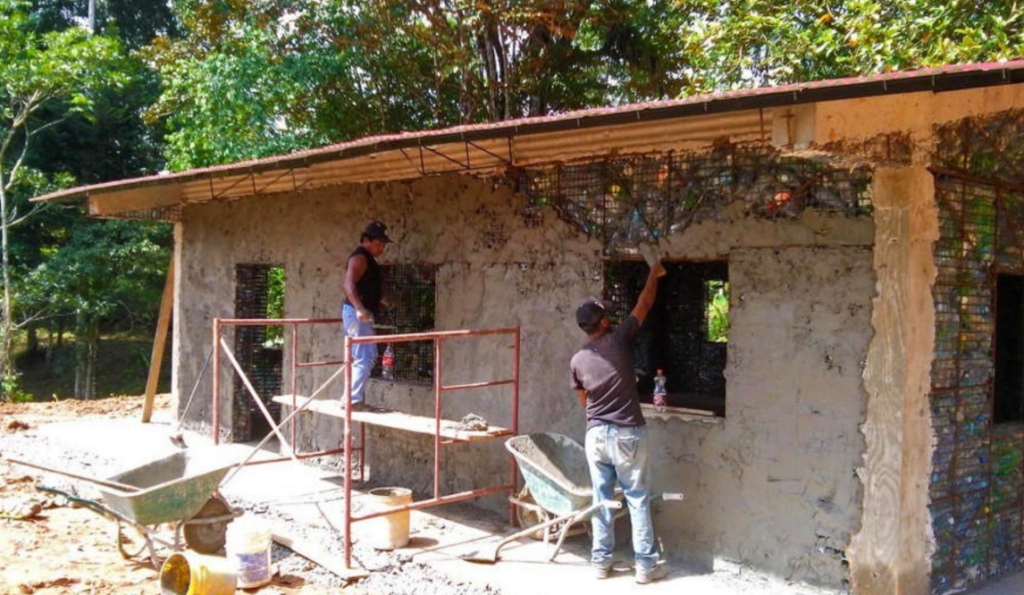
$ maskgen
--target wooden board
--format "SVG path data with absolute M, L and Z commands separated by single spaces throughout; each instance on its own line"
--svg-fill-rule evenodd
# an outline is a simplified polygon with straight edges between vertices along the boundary
M 157 329 L 155 335 L 146 387 L 142 419 L 143 424 L 150 422 L 153 410 L 154 400 L 157 388 L 167 335 L 173 308 L 174 281 L 175 277 L 174 260 L 174 254 L 172 250 L 160 308 Z
M 385 427 L 417 433 L 431 435 L 435 434 L 435 417 L 416 416 L 401 412 L 377 408 L 368 408 L 352 412 L 352 420 L 370 425 Z M 510 429 L 490 425 L 486 431 L 471 431 L 458 429 L 456 421 L 442 419 L 440 435 L 444 439 L 463 442 L 489 440 L 501 436 L 512 435 Z M 324 415 L 343 419 L 345 414 L 343 403 L 336 399 L 317 399 L 305 407 L 304 411 L 311 411 Z M 292 405 L 292 395 L 273 396 L 273 401 L 288 406 Z M 308 399 L 300 395 L 295 401 L 300 408 Z
M 324 568 L 343 579 L 350 581 L 367 577 L 370 573 L 361 567 L 345 568 L 342 557 L 330 554 L 315 544 L 299 539 L 279 529 L 272 533 L 273 541 L 287 548 Z

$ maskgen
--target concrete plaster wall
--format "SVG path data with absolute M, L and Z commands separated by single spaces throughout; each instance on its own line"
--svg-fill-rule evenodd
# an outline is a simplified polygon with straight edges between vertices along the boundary
M 732 212 L 723 222 L 700 223 L 662 243 L 671 259 L 729 259 L 733 301 L 733 325 L 727 371 L 727 419 L 699 422 L 672 415 L 651 420 L 656 490 L 684 490 L 687 502 L 658 508 L 655 525 L 664 544 L 674 555 L 735 560 L 793 579 L 842 587 L 847 576 L 842 554 L 860 519 L 860 487 L 854 472 L 865 447 L 857 428 L 863 421 L 867 398 L 860 379 L 871 330 L 873 221 L 806 212 L 795 220 L 754 220 Z M 568 385 L 567 361 L 584 340 L 572 317 L 579 299 L 602 292 L 602 263 L 600 242 L 577 234 L 548 210 L 540 226 L 527 227 L 520 214 L 524 199 L 508 188 L 475 178 L 443 176 L 405 184 L 339 187 L 306 193 L 186 207 L 179 237 L 175 383 L 177 394 L 189 394 L 211 342 L 211 318 L 232 316 L 235 263 L 282 263 L 286 270 L 285 317 L 336 317 L 345 259 L 369 218 L 386 220 L 396 241 L 381 262 L 436 263 L 438 329 L 522 326 L 522 398 L 519 423 L 520 432 L 559 431 L 582 441 L 586 420 Z M 373 428 L 368 434 L 368 463 L 373 482 L 405 484 L 423 493 L 431 490 L 432 439 Z M 445 493 L 506 481 L 507 459 L 499 443 L 446 447 L 441 484 Z M 444 346 L 445 383 L 502 378 L 509 372 L 507 339 L 456 340 Z M 471 410 L 498 424 L 509 423 L 507 388 L 446 395 L 445 416 L 457 419 Z M 369 402 L 429 415 L 434 403 L 430 388 L 373 381 Z M 303 330 L 299 360 L 334 358 L 341 353 L 340 329 Z M 301 432 L 303 448 L 335 447 L 341 438 L 338 422 L 302 414 Z M 187 419 L 195 426 L 210 423 L 209 371 Z M 330 371 L 299 377 L 299 394 L 309 394 Z M 481 504 L 501 509 L 501 497 L 490 497 Z M 222 403 L 222 421 L 230 418 L 230 403 Z M 230 373 L 224 369 L 221 385 L 230 387 Z

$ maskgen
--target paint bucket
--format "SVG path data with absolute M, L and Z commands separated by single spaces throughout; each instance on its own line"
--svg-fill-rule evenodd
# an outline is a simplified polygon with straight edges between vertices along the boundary
M 271 566 L 271 548 L 272 538 L 270 529 L 265 523 L 250 517 L 242 517 L 229 525 L 227 534 L 226 549 L 237 578 L 237 587 L 245 589 L 259 587 L 269 583 L 272 577 Z
M 385 550 L 392 550 L 405 547 L 409 541 L 410 511 L 405 510 L 365 521 L 369 537 L 368 542 L 374 549 Z M 383 487 L 369 490 L 370 506 L 371 510 L 377 511 L 404 505 L 412 503 L 412 493 L 410 489 L 399 487 Z
M 232 595 L 236 589 L 236 577 L 229 562 L 225 558 L 203 555 L 190 551 L 183 553 L 176 553 L 167 558 L 160 571 L 160 586 L 162 595 Z

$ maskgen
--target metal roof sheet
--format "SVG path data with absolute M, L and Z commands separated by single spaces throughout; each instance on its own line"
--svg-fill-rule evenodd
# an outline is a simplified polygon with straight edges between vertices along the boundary
M 733 111 L 898 93 L 925 91 L 939 92 L 1020 82 L 1024 82 L 1024 59 L 1006 62 L 951 65 L 863 76 L 724 91 L 681 98 L 578 110 L 565 113 L 487 123 L 461 125 L 448 128 L 377 135 L 287 154 L 226 164 L 81 186 L 39 196 L 32 201 L 74 200 L 94 194 L 238 174 L 299 167 L 390 150 L 445 143 L 521 136 L 540 133 Z

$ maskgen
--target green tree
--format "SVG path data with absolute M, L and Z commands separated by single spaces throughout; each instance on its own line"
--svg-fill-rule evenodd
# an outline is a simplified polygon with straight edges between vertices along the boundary
M 45 175 L 31 172 L 26 163 L 34 141 L 42 132 L 60 123 L 69 114 L 88 113 L 93 104 L 93 94 L 96 89 L 119 84 L 123 79 L 118 73 L 119 43 L 113 38 L 93 35 L 77 27 L 58 32 L 38 33 L 33 27 L 28 12 L 29 4 L 15 0 L 0 0 L 0 272 L 2 276 L 3 300 L 0 307 L 0 372 L 8 387 L 15 374 L 11 359 L 11 348 L 15 327 L 12 308 L 12 288 L 10 270 L 10 230 L 35 212 L 22 201 L 15 201 L 12 193 L 19 185 L 27 183 L 36 188 L 44 185 Z M 49 112 L 49 119 L 41 117 L 48 109 L 59 103 L 63 109 Z
M 245 2 L 185 0 L 174 4 L 181 39 L 158 38 L 147 54 L 162 74 L 163 94 L 150 113 L 153 122 L 162 120 L 169 130 L 167 156 L 173 170 L 274 154 L 379 133 L 544 114 L 593 105 L 674 96 L 683 88 L 678 8 L 664 0 L 616 0 L 601 2 L 532 0 L 473 2 L 466 0 L 294 0 L 287 2 Z
M 688 64 L 686 94 L 734 88 L 872 74 L 955 63 L 995 61 L 1020 57 L 1024 51 L 1024 6 L 1012 1 L 950 0 L 853 0 L 822 2 L 797 0 L 783 4 L 769 0 L 742 0 L 723 2 L 716 0 L 678 0 L 678 5 L 689 17 L 679 27 Z
M 73 313 L 76 342 L 75 397 L 90 398 L 96 395 L 96 359 L 102 327 L 130 330 L 141 322 L 147 327 L 153 315 L 153 305 L 159 303 L 170 250 L 165 224 L 128 221 L 94 221 L 79 219 L 67 242 L 51 250 L 46 260 L 19 280 L 18 287 L 22 307 L 37 311 L 45 309 Z

